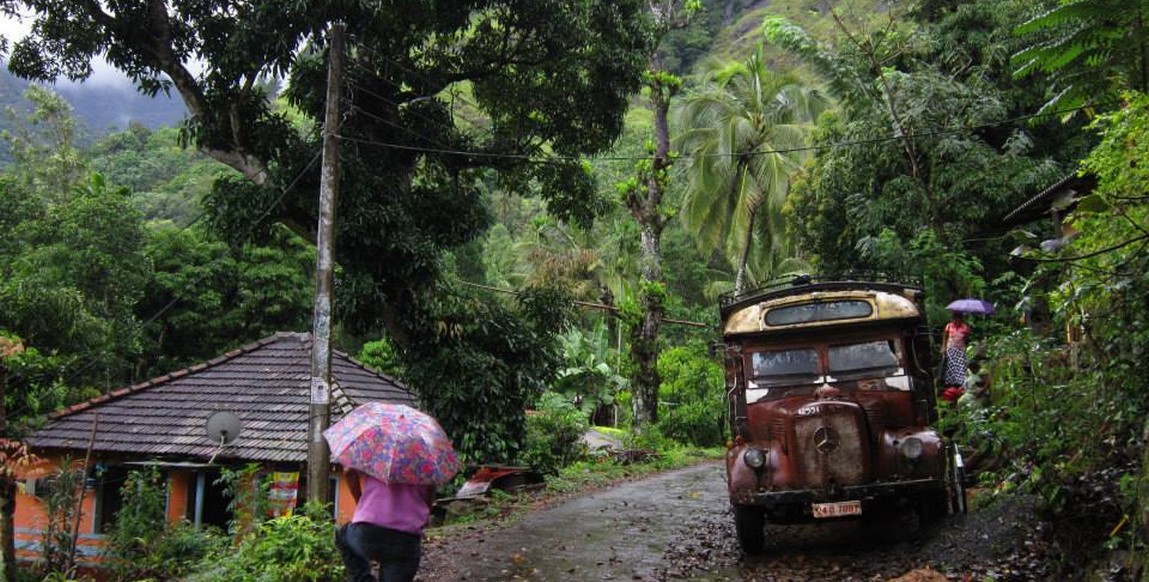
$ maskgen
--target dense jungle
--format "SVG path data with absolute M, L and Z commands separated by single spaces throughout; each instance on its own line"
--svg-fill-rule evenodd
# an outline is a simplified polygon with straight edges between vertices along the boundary
M 1149 215 L 1141 151 L 1149 147 L 1149 0 L 663 0 L 526 0 L 421 2 L 201 1 L 57 2 L 4 0 L 0 12 L 30 25 L 29 35 L 0 42 L 7 69 L 24 83 L 5 83 L 4 165 L 0 173 L 0 431 L 4 507 L 15 491 L 14 469 L 29 453 L 21 441 L 57 410 L 204 361 L 279 331 L 310 331 L 316 282 L 316 232 L 332 21 L 347 23 L 338 125 L 339 189 L 335 240 L 334 347 L 410 385 L 470 463 L 524 464 L 554 476 L 586 462 L 577 437 L 593 425 L 612 427 L 636 450 L 720 449 L 728 436 L 717 305 L 720 297 L 808 274 L 884 277 L 922 285 L 938 341 L 951 300 L 970 297 L 992 302 L 994 313 L 974 317 L 971 352 L 992 379 L 988 408 L 941 415 L 977 458 L 978 505 L 1033 499 L 1061 556 L 1045 570 L 1065 579 L 1149 580 L 1149 476 L 1146 471 L 1149 407 Z M 208 541 L 139 512 L 123 520 L 112 550 L 121 580 L 180 579 L 230 556 L 228 579 L 291 579 L 329 571 L 306 565 L 260 578 L 249 569 L 263 558 L 241 535 Z M 87 122 L 51 83 L 89 78 L 93 59 L 105 59 L 144 95 L 178 97 L 188 112 L 179 124 L 102 128 Z M 66 546 L 56 560 L 15 570 L 6 558 L 3 581 L 69 578 Z M 316 524 L 293 523 L 271 536 L 271 544 L 328 543 Z M 147 547 L 136 542 L 140 531 L 160 532 Z

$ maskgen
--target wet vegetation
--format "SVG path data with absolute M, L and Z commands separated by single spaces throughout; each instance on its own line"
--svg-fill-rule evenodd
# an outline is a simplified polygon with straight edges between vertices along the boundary
M 252 40 L 219 48 L 194 25 L 199 14 L 172 14 L 185 38 L 177 46 L 219 73 L 202 78 L 192 114 L 186 127 L 152 130 L 136 125 L 81 146 L 67 104 L 41 86 L 26 93 L 35 113 L 13 117 L 4 135 L 12 160 L 0 176 L 0 349 L 2 497 L 12 495 L 12 470 L 27 456 L 18 444 L 51 411 L 206 359 L 277 331 L 309 329 L 314 262 L 312 239 L 325 54 L 323 25 L 336 15 L 361 24 L 351 69 L 337 299 L 337 346 L 413 385 L 471 463 L 529 463 L 549 475 L 550 489 L 565 493 L 679 464 L 693 447 L 719 447 L 726 437 L 723 377 L 707 346 L 717 338 L 717 295 L 802 274 L 878 271 L 925 284 L 932 327 L 944 325 L 949 300 L 978 296 L 998 307 L 992 315 L 973 318 L 975 356 L 992 378 L 986 409 L 943 408 L 941 424 L 965 447 L 982 507 L 1035 497 L 1044 522 L 1040 571 L 1064 579 L 1106 570 L 1134 580 L 1149 577 L 1149 476 L 1146 472 L 1149 406 L 1149 252 L 1145 164 L 1149 127 L 1144 0 L 918 0 L 877 11 L 873 2 L 674 2 L 678 22 L 649 19 L 642 2 L 589 2 L 598 10 L 550 22 L 550 1 L 517 4 L 518 26 L 551 43 L 518 47 L 541 58 L 514 63 L 468 15 L 393 15 L 409 25 L 391 31 L 352 2 L 335 15 L 310 5 L 254 2 L 275 18 L 218 22 L 218 32 Z M 327 523 L 312 512 L 230 537 L 155 524 L 146 474 L 135 480 L 140 505 L 110 538 L 125 580 L 197 575 L 233 579 L 327 579 L 337 573 L 308 565 L 329 558 Z M 50 42 L 12 45 L 8 63 L 24 77 L 84 76 L 77 64 L 102 50 L 153 94 L 181 65 L 148 62 L 156 38 L 116 38 L 134 24 L 103 28 L 79 4 L 6 1 L 4 8 L 42 7 Z M 638 465 L 591 457 L 579 438 L 593 425 L 617 427 L 621 449 L 655 453 Z M 665 168 L 649 161 L 659 125 L 649 107 L 652 87 L 664 87 L 670 146 Z M 666 189 L 648 219 L 662 227 L 656 255 L 628 201 L 653 186 Z M 71 572 L 65 530 L 35 574 L 63 578 Z M 460 54 L 442 52 L 445 30 L 458 34 Z M 279 573 L 250 570 L 270 558 L 285 565 Z M 138 531 L 165 531 L 145 552 Z M 288 89 L 256 81 L 269 73 L 288 80 Z M 266 44 L 269 31 L 302 41 Z M 204 554 L 204 563 L 157 558 Z M 495 498 L 491 515 L 509 512 Z

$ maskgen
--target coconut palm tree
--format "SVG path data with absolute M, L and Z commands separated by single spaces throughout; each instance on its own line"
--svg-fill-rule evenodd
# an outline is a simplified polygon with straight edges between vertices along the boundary
M 712 60 L 704 63 L 700 88 L 686 98 L 674 117 L 679 132 L 678 149 L 687 158 L 686 171 L 688 179 L 681 212 L 683 222 L 705 248 L 720 248 L 736 270 L 735 292 L 746 289 L 748 274 L 760 281 L 791 256 L 782 211 L 792 178 L 806 156 L 804 148 L 812 121 L 826 108 L 828 102 L 822 95 L 793 76 L 768 70 L 760 44 L 746 61 L 727 63 Z

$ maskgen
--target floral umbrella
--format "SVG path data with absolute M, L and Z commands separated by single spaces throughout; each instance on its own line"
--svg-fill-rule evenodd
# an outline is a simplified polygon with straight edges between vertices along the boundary
M 437 485 L 447 482 L 458 472 L 460 465 L 450 440 L 434 418 L 407 405 L 372 402 L 359 406 L 323 432 L 331 450 L 332 461 L 391 483 Z
M 946 306 L 946 310 L 966 313 L 981 314 L 985 315 L 992 314 L 994 310 L 993 304 L 986 300 L 971 298 L 957 299 Z

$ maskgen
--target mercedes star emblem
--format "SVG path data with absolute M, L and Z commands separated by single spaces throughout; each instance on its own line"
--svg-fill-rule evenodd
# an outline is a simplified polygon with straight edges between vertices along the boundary
M 830 427 L 822 426 L 817 429 L 813 435 L 813 440 L 815 448 L 820 452 L 824 454 L 830 453 L 837 449 L 840 444 L 840 438 L 837 432 Z

